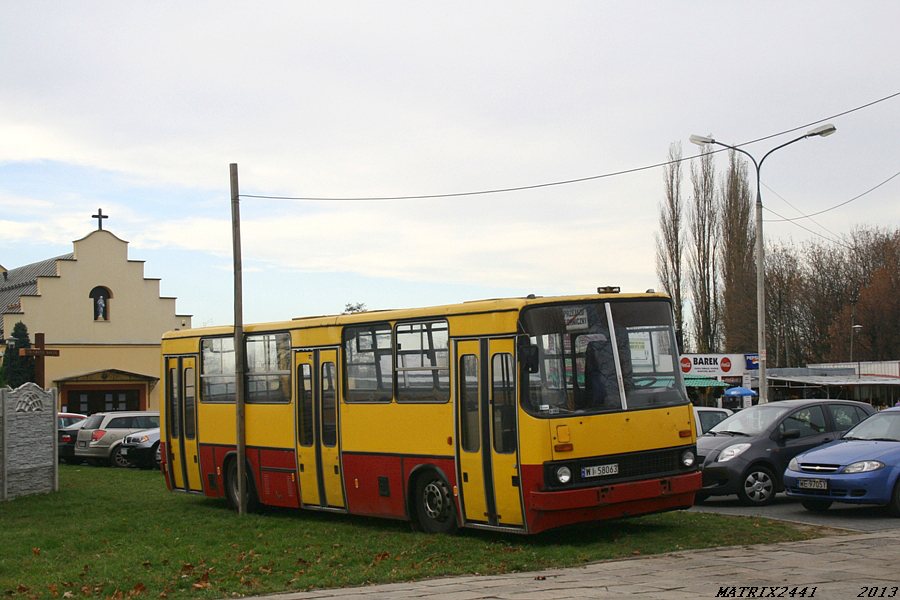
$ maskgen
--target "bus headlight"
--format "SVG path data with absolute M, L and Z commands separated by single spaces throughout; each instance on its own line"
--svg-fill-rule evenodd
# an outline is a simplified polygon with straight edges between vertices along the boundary
M 572 476 L 572 472 L 567 466 L 562 466 L 557 469 L 556 473 L 556 477 L 558 481 L 562 484 L 566 484 L 571 481 Z
M 695 463 L 696 459 L 695 453 L 691 450 L 685 450 L 681 456 L 681 461 L 684 467 L 688 468 L 692 467 Z

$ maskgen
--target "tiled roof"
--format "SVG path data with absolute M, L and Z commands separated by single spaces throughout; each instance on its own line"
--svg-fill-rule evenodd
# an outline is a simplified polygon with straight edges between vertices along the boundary
M 37 295 L 37 278 L 44 276 L 57 276 L 57 260 L 74 260 L 74 252 L 64 255 L 9 270 L 4 275 L 0 275 L 0 314 L 21 313 L 20 298 L 23 296 L 32 296 Z M 3 323 L 0 319 L 0 339 L 4 339 Z

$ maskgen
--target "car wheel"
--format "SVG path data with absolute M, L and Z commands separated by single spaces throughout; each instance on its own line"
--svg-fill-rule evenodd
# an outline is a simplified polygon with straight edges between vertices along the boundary
M 229 461 L 225 471 L 224 485 L 227 500 L 230 507 L 235 511 L 239 511 L 239 485 L 237 463 L 237 459 Z M 250 467 L 245 468 L 245 474 L 247 498 L 247 512 L 256 512 L 259 508 L 259 502 L 254 487 L 250 478 Z
M 427 533 L 454 533 L 457 528 L 456 510 L 449 486 L 441 476 L 433 472 L 421 475 L 417 482 L 415 500 L 416 512 L 420 525 Z
M 801 505 L 807 510 L 813 512 L 823 512 L 828 510 L 828 508 L 832 505 L 833 501 L 827 500 L 806 499 L 801 501 Z
M 111 453 L 109 461 L 111 466 L 115 467 L 124 468 L 132 466 L 130 462 L 121 452 L 123 446 L 119 445 Z
M 741 485 L 738 491 L 738 496 L 742 504 L 750 506 L 761 506 L 770 504 L 774 499 L 776 492 L 776 479 L 772 472 L 767 468 L 762 466 L 754 465 L 744 473 L 741 481 Z
M 887 506 L 889 514 L 894 517 L 900 517 L 900 480 L 898 480 L 894 487 L 890 503 Z
M 154 462 L 154 466 L 156 470 L 161 470 L 161 449 L 158 443 L 154 451 L 153 450 Z

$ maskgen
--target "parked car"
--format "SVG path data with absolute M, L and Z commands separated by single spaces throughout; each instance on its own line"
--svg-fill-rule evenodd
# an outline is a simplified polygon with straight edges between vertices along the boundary
M 714 426 L 729 416 L 733 414 L 733 411 L 723 408 L 694 406 L 693 410 L 694 414 L 696 427 L 698 436 L 708 431 Z
M 76 420 L 68 426 L 58 429 L 58 459 L 68 464 L 80 464 L 84 460 L 75 456 L 75 452 L 77 433 L 86 422 L 86 418 Z
M 68 427 L 79 421 L 86 419 L 87 415 L 75 413 L 61 412 L 58 415 L 58 429 L 63 429 Z
M 825 511 L 836 501 L 855 504 L 878 504 L 887 506 L 892 516 L 900 517 L 900 437 L 900 408 L 890 408 L 872 415 L 845 433 L 842 439 L 800 454 L 790 461 L 784 475 L 785 490 L 788 496 L 800 499 L 805 509 L 812 511 Z
M 130 463 L 121 454 L 122 441 L 128 435 L 147 429 L 159 427 L 159 413 L 150 411 L 117 411 L 119 412 L 96 413 L 87 418 L 82 428 L 78 431 L 75 452 L 76 458 L 88 459 L 92 464 L 108 464 L 119 467 L 127 467 Z
M 782 476 L 790 460 L 799 453 L 839 438 L 842 433 L 876 411 L 869 404 L 847 400 L 806 399 L 771 402 L 746 408 L 728 417 L 697 440 L 698 458 L 703 472 L 703 485 L 698 500 L 702 500 L 712 495 L 736 494 L 744 505 L 765 505 L 772 502 L 777 492 L 783 489 Z
M 126 436 L 121 446 L 120 455 L 132 464 L 141 468 L 152 469 L 159 469 L 161 460 L 159 444 L 160 440 L 160 429 L 158 428 L 149 429 Z

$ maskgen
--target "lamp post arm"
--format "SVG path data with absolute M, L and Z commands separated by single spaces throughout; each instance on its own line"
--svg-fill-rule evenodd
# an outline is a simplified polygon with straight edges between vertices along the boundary
M 778 146 L 768 151 L 759 162 L 757 166 L 757 172 L 761 168 L 762 164 L 767 157 L 771 154 L 778 150 L 796 142 L 812 137 L 817 136 L 822 134 L 814 133 L 808 133 L 796 138 Z

